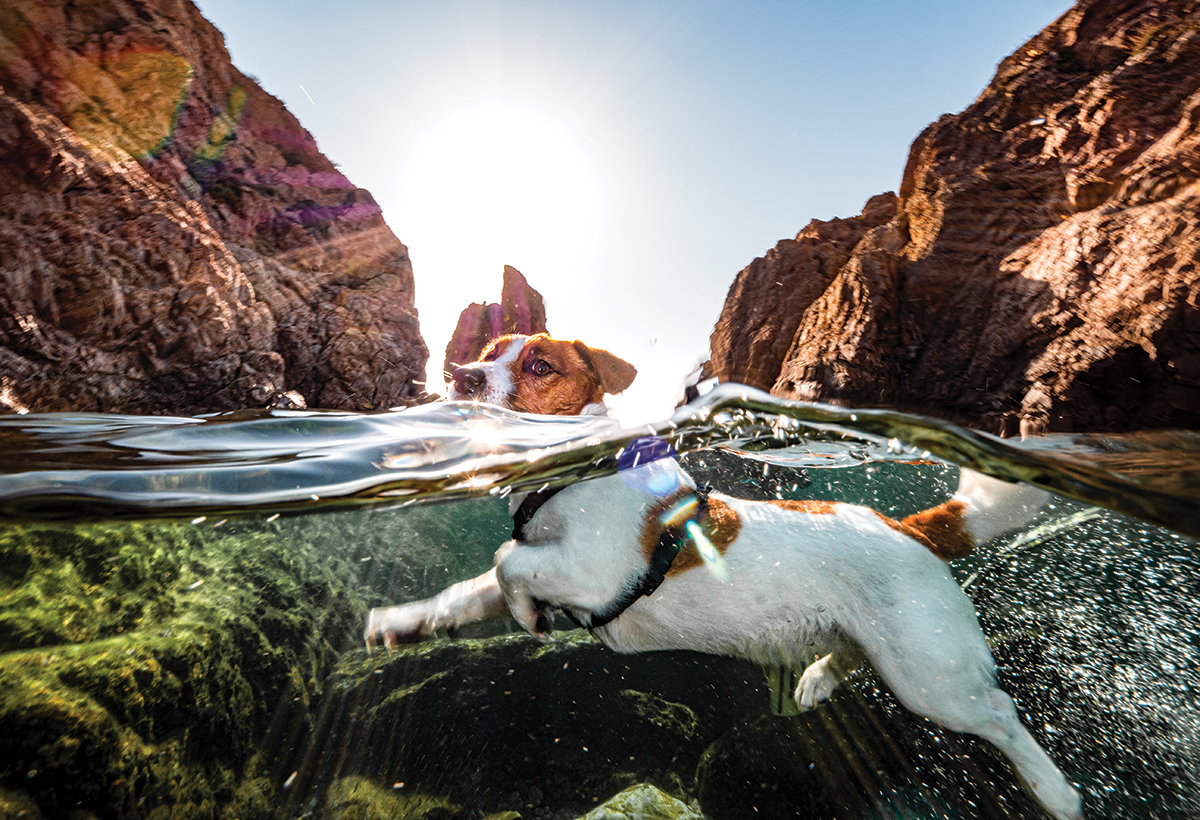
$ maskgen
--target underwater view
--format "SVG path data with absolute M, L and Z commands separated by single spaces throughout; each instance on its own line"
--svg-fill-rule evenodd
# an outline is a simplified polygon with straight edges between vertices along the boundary
M 978 737 L 949 731 L 905 708 L 869 663 L 859 667 L 818 707 L 801 713 L 790 700 L 796 669 L 765 668 L 745 659 L 680 651 L 621 654 L 559 615 L 550 641 L 539 642 L 509 618 L 389 649 L 364 645 L 369 610 L 420 599 L 486 571 L 513 529 L 509 496 L 614 474 L 631 444 L 647 439 L 669 443 L 693 479 L 735 499 L 853 502 L 898 520 L 948 501 L 964 468 L 1053 492 L 1030 526 L 998 537 L 949 564 L 954 578 L 970 597 L 996 662 L 1000 687 L 1014 699 L 1022 722 L 1079 791 L 1091 818 L 1196 818 L 1200 812 L 1200 434 L 1178 431 L 1001 439 L 922 416 L 785 401 L 725 384 L 662 423 L 626 430 L 607 418 L 528 416 L 486 406 L 448 402 L 378 414 L 272 410 L 189 418 L 56 414 L 0 416 L 0 816 L 34 818 L 552 818 L 1020 818 L 1045 816 L 998 750 Z

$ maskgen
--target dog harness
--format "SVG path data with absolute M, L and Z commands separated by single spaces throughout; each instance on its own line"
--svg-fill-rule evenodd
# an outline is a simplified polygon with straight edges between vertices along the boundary
M 688 521 L 701 521 L 708 515 L 708 495 L 713 489 L 705 484 L 684 495 L 681 501 L 685 505 L 692 501 L 695 506 L 695 513 L 682 521 L 672 521 L 666 525 L 650 558 L 648 565 L 637 584 L 599 613 L 594 613 L 587 628 L 594 629 L 606 625 L 619 616 L 641 597 L 647 597 L 654 593 L 663 582 L 674 561 L 689 539 L 686 529 Z
M 576 625 L 591 630 L 604 626 L 618 617 L 640 598 L 652 595 L 663 582 L 675 559 L 690 539 L 685 528 L 690 521 L 701 521 L 708 515 L 708 497 L 712 490 L 711 486 L 703 485 L 684 494 L 675 504 L 675 508 L 695 508 L 684 520 L 672 520 L 666 523 L 644 572 L 634 586 L 599 612 L 593 613 L 589 623 L 583 624 L 568 610 L 563 610 Z M 513 540 L 524 541 L 526 527 L 541 506 L 564 488 L 558 487 L 529 493 L 514 515 Z

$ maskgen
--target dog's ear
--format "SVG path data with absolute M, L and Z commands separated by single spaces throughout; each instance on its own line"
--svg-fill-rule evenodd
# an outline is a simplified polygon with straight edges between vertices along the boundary
M 592 348 L 577 340 L 572 344 L 585 362 L 598 375 L 603 392 L 607 394 L 619 393 L 629 387 L 637 374 L 636 367 L 605 350 Z

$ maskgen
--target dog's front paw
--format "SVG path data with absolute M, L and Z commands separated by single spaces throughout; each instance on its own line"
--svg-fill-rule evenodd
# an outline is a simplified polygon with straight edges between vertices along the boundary
M 513 595 L 506 594 L 506 601 L 512 615 L 520 627 L 539 640 L 544 641 L 550 640 L 552 629 L 551 610 L 545 603 L 515 590 Z
M 521 628 L 540 640 L 549 640 L 552 628 L 551 609 L 545 602 L 537 598 L 530 592 L 528 579 L 519 572 L 515 573 L 502 561 L 509 554 L 503 546 L 497 554 L 497 580 L 511 614 Z
M 794 696 L 797 705 L 802 711 L 811 710 L 829 698 L 842 678 L 835 670 L 831 655 L 826 655 L 809 666 L 804 672 L 797 686 Z
M 400 643 L 409 643 L 421 641 L 432 636 L 437 626 L 432 609 L 425 601 L 396 606 L 372 609 L 369 615 L 364 637 L 368 647 L 373 647 L 382 642 L 390 649 Z

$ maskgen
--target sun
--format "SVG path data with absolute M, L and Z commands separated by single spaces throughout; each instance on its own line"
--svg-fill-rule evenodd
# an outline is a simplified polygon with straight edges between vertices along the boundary
M 507 255 L 539 254 L 575 245 L 595 230 L 601 204 L 599 186 L 589 156 L 563 122 L 529 109 L 498 104 L 482 105 L 450 117 L 429 130 L 414 148 L 405 177 L 405 197 L 419 218 L 405 227 L 412 239 L 430 243 L 428 251 L 468 260 L 475 256 L 492 259 L 490 267 L 499 270 L 499 263 L 519 264 L 519 259 L 500 259 Z
M 459 110 L 435 122 L 414 141 L 403 166 L 399 192 L 404 208 L 399 221 L 414 264 L 422 330 L 431 351 L 429 390 L 440 390 L 441 353 L 459 313 L 471 301 L 494 301 L 499 297 L 500 275 L 506 263 L 537 279 L 533 286 L 543 289 L 548 280 L 570 275 L 582 259 L 594 257 L 601 232 L 604 198 L 595 159 L 581 138 L 582 128 L 567 109 L 551 113 L 515 104 L 488 102 Z

